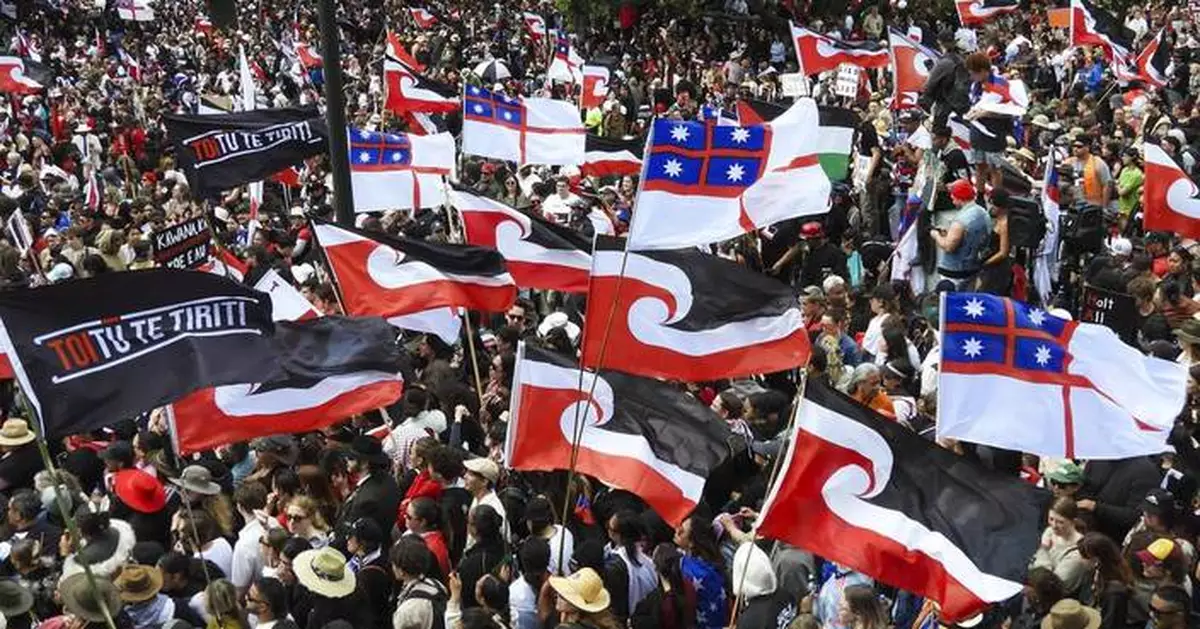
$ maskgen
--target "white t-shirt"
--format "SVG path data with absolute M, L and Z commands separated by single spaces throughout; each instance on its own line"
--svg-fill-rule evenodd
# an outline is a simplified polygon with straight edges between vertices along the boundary
M 233 553 L 233 547 L 223 538 L 217 538 L 212 542 L 208 548 L 195 555 L 196 557 L 210 561 L 220 569 L 224 575 L 232 575 Z
M 260 541 L 265 533 L 264 527 L 257 519 L 253 519 L 242 528 L 232 551 L 231 562 L 231 572 L 227 573 L 230 581 L 236 588 L 248 588 L 252 581 L 262 575 L 263 563 Z

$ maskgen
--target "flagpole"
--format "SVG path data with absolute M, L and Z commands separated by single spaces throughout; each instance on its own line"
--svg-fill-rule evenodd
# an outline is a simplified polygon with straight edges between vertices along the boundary
M 469 311 L 464 308 L 462 311 L 461 316 L 464 322 L 467 335 L 468 344 L 477 395 L 478 395 L 480 406 L 480 411 L 483 411 L 484 401 L 484 397 L 475 343 L 475 336 L 470 321 Z
M 345 95 L 334 0 L 318 0 L 318 10 L 324 78 L 324 91 L 326 99 L 326 118 L 329 134 L 329 148 L 333 179 L 335 216 L 339 224 L 349 226 L 354 222 L 353 201 L 348 160 L 348 145 L 345 115 Z
M 620 292 L 626 272 L 629 255 L 629 238 L 631 232 L 626 235 L 624 250 L 615 288 L 617 298 L 613 299 L 602 335 L 594 369 L 595 373 L 588 391 L 586 402 L 592 399 L 598 382 L 600 378 L 599 374 L 608 343 L 609 335 L 618 305 Z M 580 415 L 583 404 L 576 405 L 570 456 L 562 516 L 563 523 L 565 527 L 572 499 L 572 489 L 584 428 Z M 576 389 L 582 392 L 585 371 L 581 352 L 579 368 L 579 376 Z M 642 184 L 646 178 L 649 160 L 643 162 L 638 192 L 640 195 Z M 560 543 L 558 562 L 560 569 L 563 564 L 564 546 Z M 653 144 L 653 130 L 647 134 L 647 148 Z M 595 241 L 598 236 L 594 236 L 592 253 L 594 262 L 596 253 Z
M 51 474 L 55 496 L 55 501 L 66 525 L 72 541 L 76 544 L 82 543 L 83 539 L 75 518 L 68 507 L 63 491 L 64 484 L 49 452 L 40 416 L 36 414 L 24 393 L 20 391 L 18 398 L 26 413 L 30 418 L 30 423 L 36 435 L 35 440 L 45 468 Z M 109 629 L 117 629 L 111 612 L 97 589 L 97 580 L 88 563 L 79 562 L 82 567 L 95 602 L 102 612 L 106 624 Z
M 795 398 L 792 404 L 792 409 L 787 427 L 783 430 L 784 439 L 790 439 L 803 401 L 808 379 L 807 369 L 801 369 L 801 381 Z M 737 592 L 729 626 L 736 626 L 741 604 L 743 598 L 744 584 L 747 570 L 743 568 L 742 577 L 735 588 Z M 783 453 L 779 451 L 776 455 L 767 482 L 768 496 L 777 479 L 781 467 L 781 463 L 784 458 Z M 779 547 L 777 539 L 772 546 L 770 558 L 774 559 Z M 756 543 L 760 537 L 755 528 L 753 539 L 750 543 Z

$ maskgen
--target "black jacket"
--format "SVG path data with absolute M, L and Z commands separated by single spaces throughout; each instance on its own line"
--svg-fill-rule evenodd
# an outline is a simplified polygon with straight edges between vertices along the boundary
M 931 68 L 925 87 L 918 100 L 919 105 L 926 110 L 932 110 L 934 103 L 947 107 L 952 111 L 962 114 L 969 110 L 969 87 L 970 79 L 963 58 L 955 52 L 947 52 Z
M 353 523 L 360 518 L 369 518 L 374 520 L 382 531 L 391 531 L 396 519 L 397 510 L 402 498 L 395 480 L 385 472 L 373 472 L 362 484 L 357 487 L 342 506 L 338 516 L 337 532 L 340 539 L 344 539 Z
M 32 487 L 35 474 L 42 470 L 44 466 L 36 445 L 32 442 L 19 447 L 0 459 L 0 491 L 11 492 L 18 488 Z
M 505 557 L 507 553 L 501 541 L 492 542 L 480 540 L 467 549 L 458 565 L 458 573 L 463 584 L 475 584 L 481 577 L 494 571 Z M 463 587 L 461 595 L 461 606 L 464 610 L 480 606 L 475 597 L 474 586 Z
M 1092 499 L 1096 502 L 1094 514 L 1098 530 L 1115 540 L 1123 539 L 1127 531 L 1136 524 L 1140 514 L 1140 504 L 1150 490 L 1158 486 L 1160 475 L 1151 457 L 1145 456 L 1119 460 L 1089 461 L 1085 467 L 1085 482 L 1080 496 Z
M 365 565 L 357 572 L 356 595 L 366 602 L 370 609 L 376 610 L 373 626 L 379 629 L 390 629 L 392 624 L 390 614 L 379 612 L 387 609 L 392 595 L 394 578 L 388 560 L 387 551 L 385 548 L 377 558 Z

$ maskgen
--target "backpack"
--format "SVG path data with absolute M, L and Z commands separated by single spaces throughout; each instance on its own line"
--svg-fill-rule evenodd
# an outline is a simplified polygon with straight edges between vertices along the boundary
M 406 596 L 405 600 L 409 599 L 428 600 L 432 604 L 434 617 L 432 629 L 446 629 L 445 622 L 445 615 L 448 599 L 447 594 L 443 591 L 433 594 L 419 589 L 415 589 Z

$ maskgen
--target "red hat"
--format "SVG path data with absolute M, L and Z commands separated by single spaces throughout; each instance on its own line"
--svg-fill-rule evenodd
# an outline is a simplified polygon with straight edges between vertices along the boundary
M 961 179 L 954 182 L 949 186 L 948 190 L 952 200 L 961 202 L 971 200 L 976 197 L 976 190 L 974 185 L 969 180 Z
M 800 231 L 800 236 L 803 239 L 820 238 L 824 237 L 824 230 L 822 224 L 816 221 L 812 221 L 802 224 Z
M 156 513 L 165 507 L 167 501 L 166 494 L 163 484 L 157 479 L 146 472 L 136 469 L 126 469 L 117 472 L 114 476 L 113 484 L 115 494 L 125 505 L 136 511 L 144 513 Z

